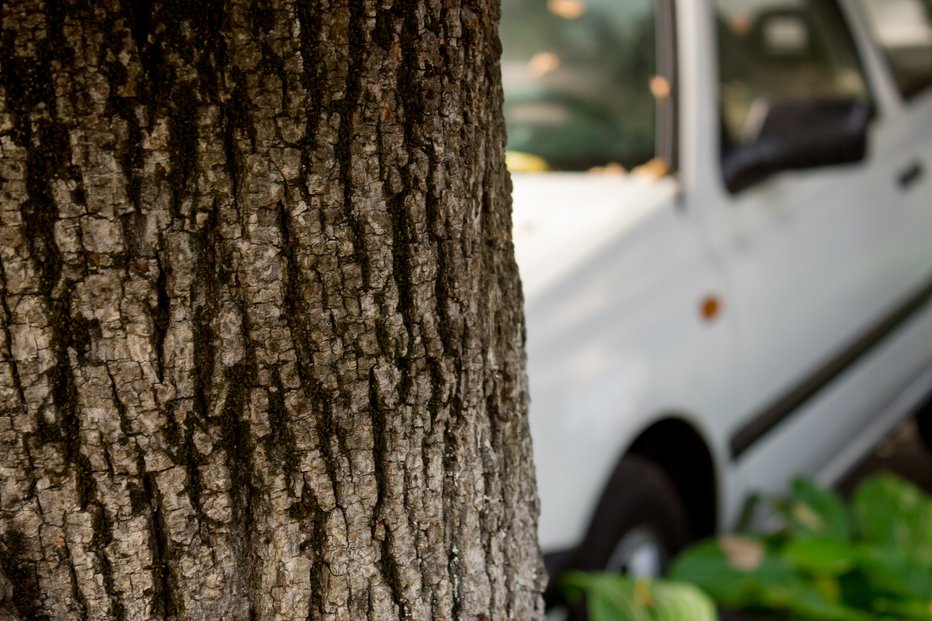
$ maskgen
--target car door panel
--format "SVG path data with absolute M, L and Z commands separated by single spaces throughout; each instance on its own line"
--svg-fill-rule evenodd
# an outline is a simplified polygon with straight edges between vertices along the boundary
M 731 456 L 737 460 L 754 451 L 779 451 L 792 444 L 794 466 L 799 471 L 816 471 L 850 440 L 871 410 L 867 403 L 854 410 L 827 408 L 813 416 L 813 404 L 824 398 L 858 353 L 858 343 L 888 311 L 888 304 L 905 290 L 907 278 L 900 271 L 895 252 L 904 223 L 886 213 L 898 190 L 882 180 L 883 168 L 872 150 L 863 161 L 799 172 L 785 172 L 734 195 L 723 194 L 733 235 L 725 250 L 736 286 L 748 404 L 746 416 L 731 432 Z M 721 75 L 724 140 L 739 143 L 748 139 L 746 131 L 758 100 L 780 98 L 800 99 L 868 97 L 865 77 L 840 11 L 834 2 L 811 0 L 807 3 L 758 2 L 759 14 L 721 2 L 720 32 L 736 46 L 749 46 L 750 67 L 729 68 L 724 58 Z M 775 17 L 797 20 L 806 46 L 789 50 L 792 60 L 768 56 L 749 33 L 768 28 L 755 23 Z M 883 142 L 884 125 L 873 122 L 868 143 Z M 783 443 L 764 442 L 767 435 L 778 430 Z

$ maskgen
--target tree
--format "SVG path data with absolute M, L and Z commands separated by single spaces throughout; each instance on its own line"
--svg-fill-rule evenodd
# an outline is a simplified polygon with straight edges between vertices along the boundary
M 12 619 L 247 619 L 532 618 L 541 616 L 542 565 L 536 542 L 537 505 L 527 424 L 520 286 L 511 246 L 509 183 L 504 166 L 496 2 L 477 0 L 8 0 L 0 3 L 0 614 Z

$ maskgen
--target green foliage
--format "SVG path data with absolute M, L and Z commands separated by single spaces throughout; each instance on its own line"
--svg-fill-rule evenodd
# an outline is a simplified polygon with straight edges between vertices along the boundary
M 716 621 L 717 613 L 712 601 L 725 608 L 749 613 L 753 619 L 798 621 L 932 621 L 932 499 L 909 483 L 886 474 L 868 480 L 856 490 L 849 507 L 834 493 L 804 479 L 794 481 L 787 496 L 770 502 L 780 518 L 780 529 L 765 534 L 724 536 L 697 544 L 674 561 L 669 580 L 650 581 L 609 574 L 572 573 L 563 579 L 563 587 L 571 602 L 585 596 L 589 618 L 594 621 Z
M 564 576 L 562 585 L 571 601 L 576 601 L 585 594 L 588 616 L 591 621 L 717 621 L 714 603 L 699 590 L 691 585 L 624 577 L 616 574 L 591 574 L 575 572 Z
M 773 503 L 784 525 L 774 533 L 744 537 L 728 536 L 698 544 L 679 557 L 671 569 L 671 579 L 695 584 L 721 605 L 735 610 L 768 613 L 770 618 L 818 621 L 932 620 L 932 499 L 907 482 L 885 475 L 868 480 L 856 492 L 849 509 L 836 494 L 805 480 L 795 480 L 788 496 Z
M 790 535 L 802 539 L 811 538 L 849 540 L 852 534 L 852 525 L 850 516 L 842 500 L 835 493 L 820 487 L 807 479 L 797 479 L 792 482 L 791 491 L 785 499 L 777 502 L 777 509 L 782 514 Z

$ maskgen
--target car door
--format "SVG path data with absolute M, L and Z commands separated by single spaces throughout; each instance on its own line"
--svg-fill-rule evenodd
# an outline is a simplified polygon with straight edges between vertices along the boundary
M 932 367 L 932 247 L 929 241 L 932 236 L 932 166 L 932 0 L 851 0 L 852 14 L 862 19 L 866 26 L 859 29 L 877 76 L 876 91 L 883 104 L 880 117 L 884 130 L 879 135 L 874 150 L 880 173 L 880 182 L 893 189 L 897 198 L 885 206 L 886 217 L 895 225 L 899 233 L 896 243 L 891 245 L 884 263 L 886 276 L 900 287 L 899 297 L 888 315 L 904 325 L 896 339 L 900 344 L 884 355 L 884 363 L 875 374 L 875 384 L 892 387 L 894 395 L 902 401 L 921 398 L 928 389 L 907 384 Z M 880 413 L 869 413 L 862 417 L 865 428 L 875 423 Z
M 879 182 L 880 168 L 869 147 L 885 129 L 873 121 L 869 131 L 867 156 L 854 163 L 839 149 L 837 166 L 830 158 L 811 170 L 784 172 L 745 187 L 721 189 L 730 233 L 723 251 L 734 278 L 742 346 L 743 374 L 740 378 L 743 416 L 730 433 L 731 458 L 740 462 L 749 487 L 760 486 L 754 479 L 765 471 L 768 481 L 783 481 L 797 472 L 816 472 L 857 433 L 861 413 L 878 404 L 862 402 L 854 410 L 826 402 L 840 375 L 854 359 L 859 340 L 884 313 L 903 285 L 883 265 L 902 230 L 885 212 L 898 198 L 892 184 Z M 718 0 L 719 73 L 723 171 L 727 174 L 730 158 L 740 157 L 743 149 L 754 145 L 773 110 L 784 104 L 803 105 L 814 102 L 861 102 L 872 106 L 868 78 L 841 6 L 833 0 Z M 784 127 L 787 142 L 822 130 L 818 123 Z
M 882 120 L 886 129 L 876 147 L 877 159 L 886 183 L 895 187 L 900 199 L 887 214 L 890 219 L 899 219 L 902 235 L 895 268 L 904 280 L 912 280 L 919 288 L 932 278 L 932 245 L 928 241 L 932 225 L 932 109 L 932 2 L 928 0 L 860 0 L 856 3 L 867 23 L 870 42 L 880 58 L 877 85 L 886 103 Z

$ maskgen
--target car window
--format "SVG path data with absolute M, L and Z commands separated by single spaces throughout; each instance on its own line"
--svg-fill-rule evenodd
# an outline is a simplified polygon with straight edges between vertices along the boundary
M 651 90 L 651 79 L 656 71 L 654 0 L 507 0 L 502 3 L 501 36 L 503 49 L 502 68 L 509 152 L 532 156 L 546 168 L 561 170 L 583 170 L 615 164 L 628 168 L 647 162 L 655 156 L 656 103 Z
M 767 114 L 775 105 L 816 100 L 868 100 L 868 90 L 856 47 L 835 0 L 717 0 L 718 20 L 720 96 L 724 151 L 753 143 L 758 139 Z
M 904 97 L 909 98 L 929 88 L 932 84 L 932 0 L 863 0 L 864 7 L 875 36 L 887 60 L 899 89 Z

